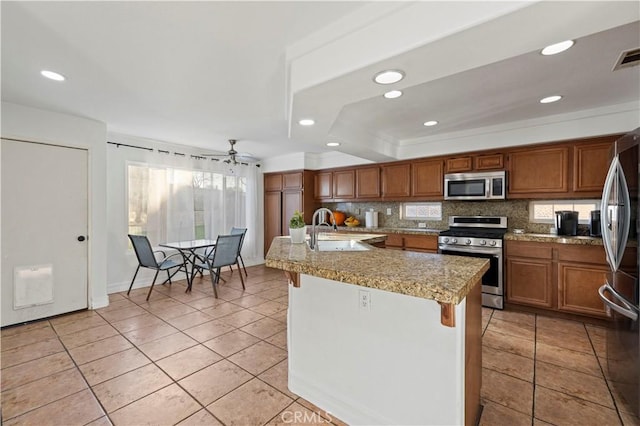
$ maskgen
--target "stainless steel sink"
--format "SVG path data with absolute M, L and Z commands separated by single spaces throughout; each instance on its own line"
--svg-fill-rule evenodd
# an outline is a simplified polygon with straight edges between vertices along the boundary
M 318 250 L 321 251 L 368 251 L 370 248 L 366 245 L 354 240 L 346 240 L 338 241 L 322 240 L 317 242 Z

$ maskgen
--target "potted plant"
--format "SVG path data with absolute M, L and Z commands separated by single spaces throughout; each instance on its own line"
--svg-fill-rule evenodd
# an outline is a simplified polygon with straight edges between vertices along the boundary
M 306 233 L 306 227 L 303 215 L 300 211 L 296 210 L 290 219 L 289 224 L 289 232 L 291 243 L 305 243 Z

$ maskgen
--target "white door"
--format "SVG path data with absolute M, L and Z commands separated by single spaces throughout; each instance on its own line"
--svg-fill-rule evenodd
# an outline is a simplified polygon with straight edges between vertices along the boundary
M 88 276 L 87 272 L 88 256 L 87 234 L 88 226 L 88 154 L 86 150 L 73 148 L 2 139 L 0 156 L 1 162 L 1 326 L 8 325 L 87 308 Z

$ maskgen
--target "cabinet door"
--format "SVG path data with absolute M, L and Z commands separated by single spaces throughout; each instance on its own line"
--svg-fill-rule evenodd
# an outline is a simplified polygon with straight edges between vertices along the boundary
M 437 236 L 433 235 L 419 235 L 406 234 L 404 237 L 404 246 L 405 250 L 425 252 L 433 253 L 437 253 L 438 247 Z
M 320 172 L 314 175 L 314 199 L 329 199 L 333 198 L 333 185 L 332 172 Z
M 387 248 L 398 249 L 403 249 L 404 245 L 404 240 L 402 234 L 387 234 L 387 238 L 385 242 L 385 244 Z
M 558 265 L 558 310 L 566 312 L 581 314 L 598 317 L 607 318 L 606 311 L 598 293 L 598 289 L 606 280 L 606 275 L 609 270 L 607 266 L 579 263 L 570 263 L 560 262 Z
M 356 171 L 356 198 L 379 198 L 381 194 L 380 191 L 380 168 L 376 166 L 374 167 L 370 167 L 358 169 Z
M 335 199 L 351 199 L 355 198 L 355 174 L 354 170 L 345 170 L 343 171 L 339 171 L 333 172 L 333 195 Z
M 264 255 L 266 256 L 267 253 L 274 237 L 282 235 L 282 215 L 281 192 L 265 192 L 264 201 L 264 222 Z
M 599 197 L 602 192 L 609 164 L 609 151 L 611 147 L 611 143 L 601 143 L 599 144 L 575 145 L 573 155 L 573 190 L 576 192 L 592 192 Z
M 289 221 L 293 214 L 296 210 L 303 211 L 303 195 L 302 191 L 286 191 L 282 193 L 282 235 L 288 235 Z
M 282 174 L 279 173 L 275 174 L 264 174 L 264 191 L 280 191 L 282 188 Z
M 297 189 L 303 189 L 303 172 L 295 172 L 293 173 L 287 173 L 283 174 L 283 182 L 282 186 L 284 190 Z
M 515 303 L 537 307 L 549 308 L 553 307 L 552 276 L 552 262 L 549 260 L 507 257 L 506 268 L 506 300 L 510 303 Z
M 443 160 L 427 160 L 425 161 L 419 161 L 411 163 L 411 195 L 415 198 L 435 198 L 439 199 L 443 198 L 443 190 L 444 186 L 443 181 L 444 177 L 443 170 Z
M 543 197 L 561 193 L 567 193 L 569 188 L 568 181 L 568 147 L 558 147 L 554 148 L 534 149 L 512 153 L 509 157 L 508 196 L 523 194 L 530 196 L 537 194 Z
M 412 194 L 410 193 L 411 173 L 411 165 L 407 163 L 405 164 L 387 165 L 382 167 L 382 196 L 385 198 L 397 198 L 408 197 Z
M 467 156 L 465 157 L 451 158 L 446 160 L 446 173 L 453 173 L 471 171 L 473 168 L 472 156 Z
M 500 169 L 504 168 L 504 154 L 491 154 L 489 155 L 483 155 L 475 157 L 475 170 L 491 170 Z

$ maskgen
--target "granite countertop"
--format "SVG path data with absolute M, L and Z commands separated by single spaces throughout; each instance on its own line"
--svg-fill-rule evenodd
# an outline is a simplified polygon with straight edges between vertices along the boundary
M 572 236 L 547 234 L 529 233 L 518 234 L 510 232 L 505 234 L 504 238 L 505 240 L 524 241 L 536 242 L 555 243 L 563 244 L 584 245 L 603 245 L 602 238 L 586 236 Z
M 438 236 L 441 230 L 426 228 L 393 228 L 383 227 L 373 228 L 369 228 L 362 226 L 351 227 L 345 226 L 338 226 L 338 230 L 343 231 L 357 232 L 376 233 L 399 234 L 429 235 L 433 235 Z
M 289 237 L 275 237 L 266 258 L 266 266 L 287 271 L 315 276 L 341 282 L 348 283 L 441 302 L 456 304 L 463 300 L 472 288 L 489 268 L 489 261 L 485 259 L 383 249 L 371 246 L 369 251 L 346 252 L 314 252 L 305 244 L 291 244 Z

